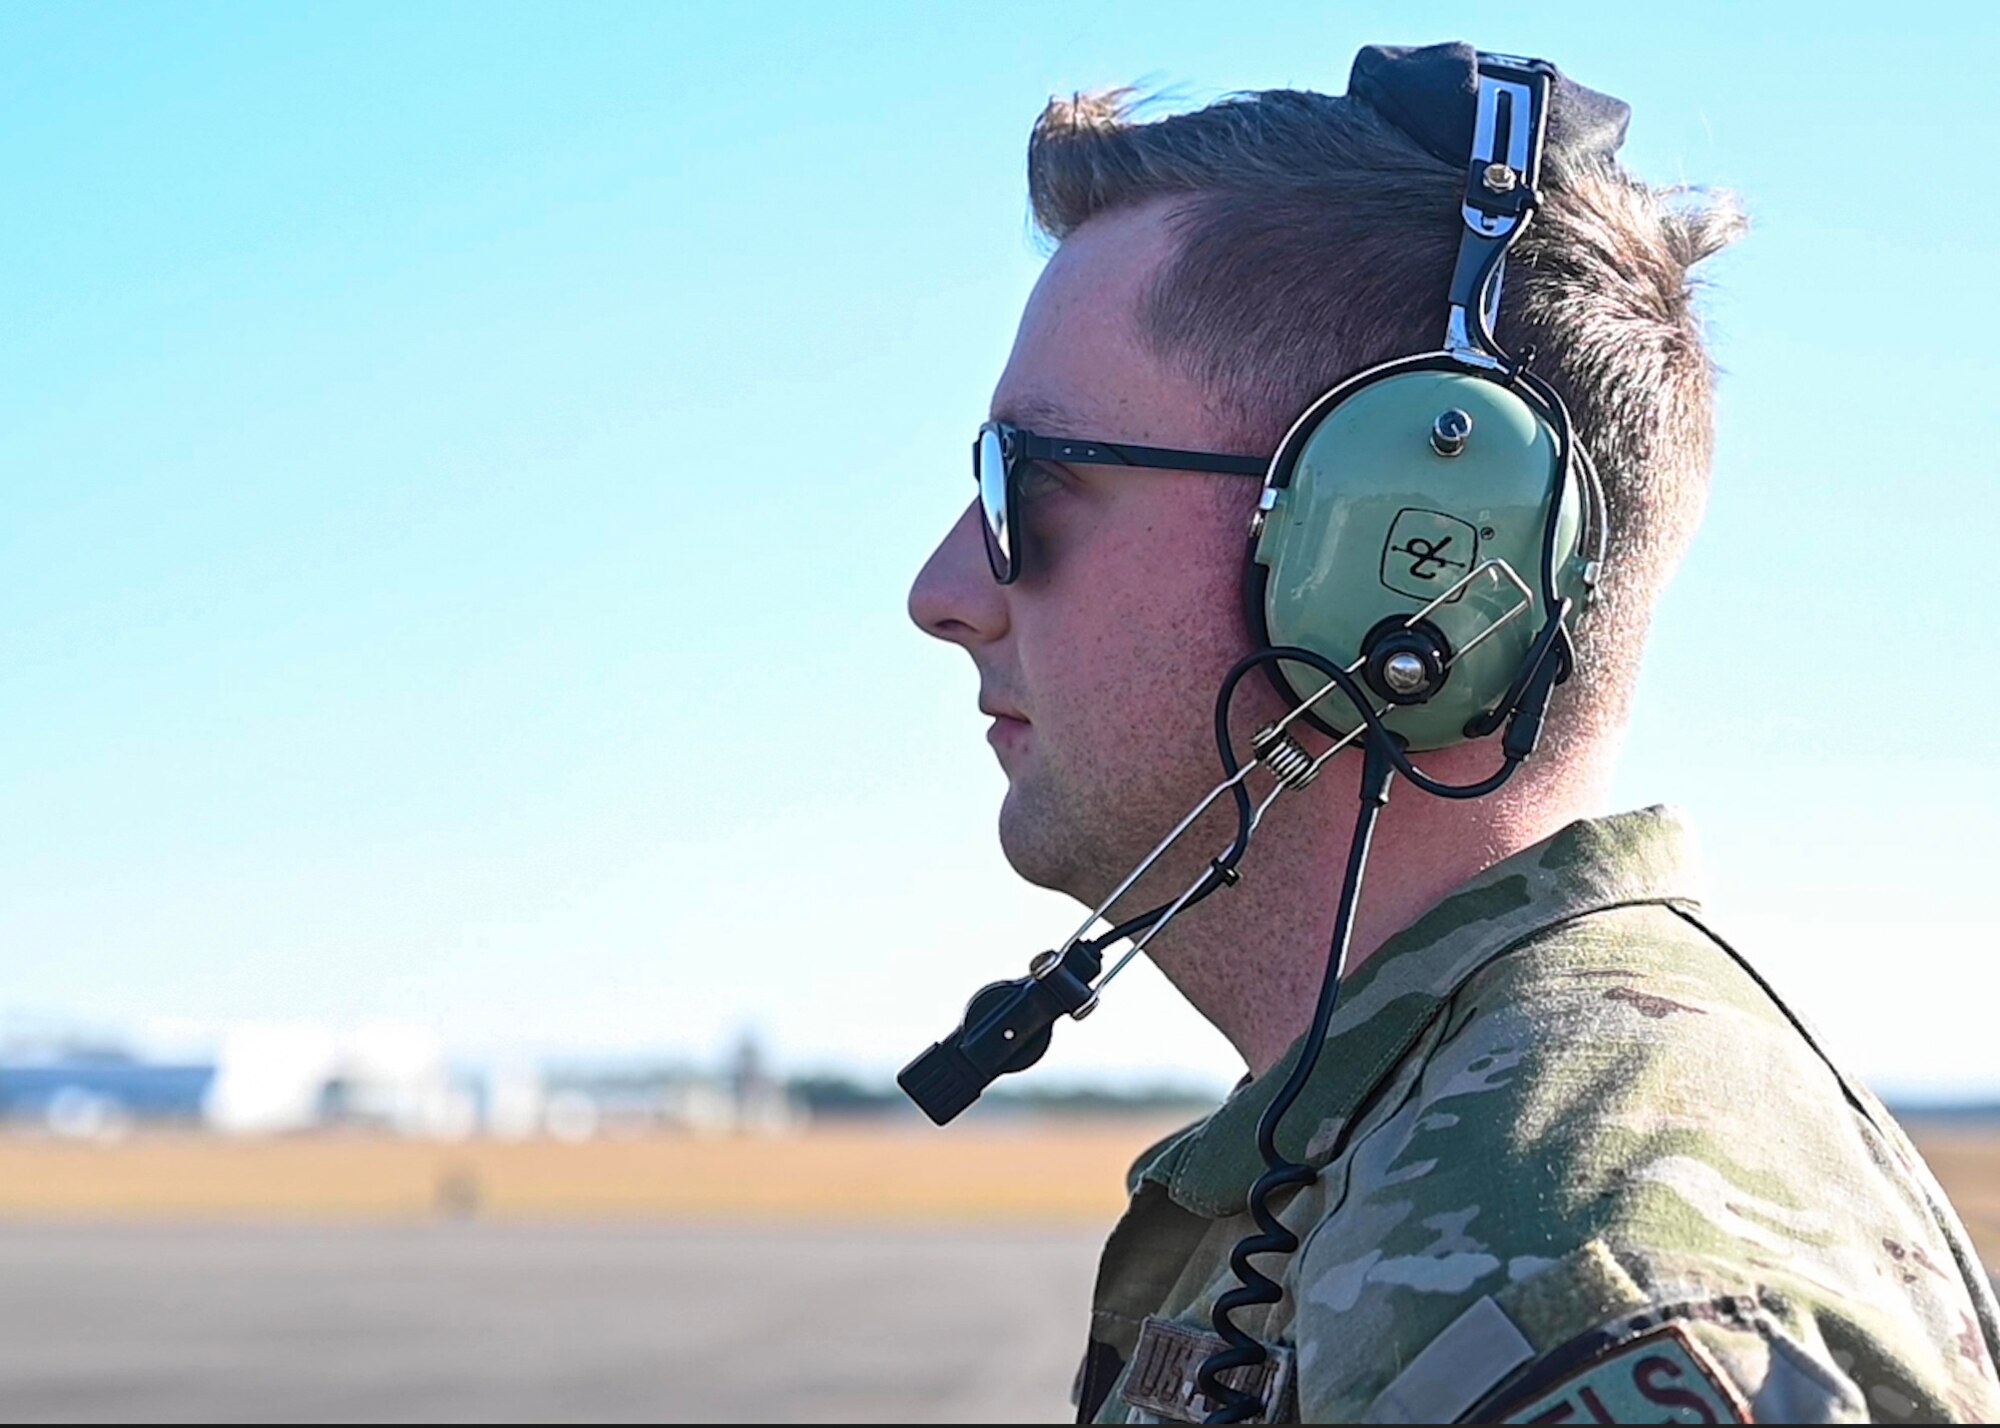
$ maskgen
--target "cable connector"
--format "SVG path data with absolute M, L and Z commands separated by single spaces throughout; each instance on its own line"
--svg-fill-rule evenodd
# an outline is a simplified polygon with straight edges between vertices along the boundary
M 1034 970 L 1025 978 L 991 983 L 972 996 L 958 1028 L 915 1058 L 897 1076 L 898 1085 L 937 1125 L 945 1125 L 969 1107 L 998 1076 L 1020 1071 L 1036 1063 L 1047 1052 L 1054 1023 L 1065 1014 L 1079 1020 L 1095 1009 L 1096 997 L 1092 984 L 1103 966 L 1101 953 L 1093 944 L 1078 942 L 1060 957 L 1048 952 L 1035 959 Z

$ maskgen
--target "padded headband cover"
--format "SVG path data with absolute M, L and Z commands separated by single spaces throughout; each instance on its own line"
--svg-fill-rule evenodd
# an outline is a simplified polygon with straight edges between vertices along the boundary
M 1464 166 L 1470 151 L 1477 91 L 1476 50 L 1469 44 L 1454 42 L 1421 47 L 1370 45 L 1359 51 L 1350 73 L 1349 96 L 1367 102 L 1431 154 L 1457 169 Z M 1624 140 L 1630 116 L 1629 105 L 1560 77 L 1553 90 L 1544 161 L 1558 177 L 1576 164 L 1611 160 Z

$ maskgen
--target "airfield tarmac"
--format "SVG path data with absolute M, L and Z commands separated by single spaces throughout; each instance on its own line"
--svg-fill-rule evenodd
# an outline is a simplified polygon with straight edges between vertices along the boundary
M 821 1422 L 1068 1421 L 1067 1389 L 1082 1352 L 1098 1234 L 1087 1230 L 764 1226 L 546 1226 L 448 1222 L 410 1225 L 204 1226 L 17 1224 L 0 1226 L 0 1417 L 8 1421 L 816 1421 Z
M 444 1144 L 336 1136 L 235 1141 L 169 1134 L 102 1146 L 0 1136 L 0 1421 L 1068 1421 L 1067 1391 L 1083 1346 L 1095 1256 L 1120 1207 L 1123 1167 L 1162 1127 L 1127 1121 L 1049 1126 L 992 1122 L 929 1136 L 909 1127 L 829 1127 L 788 1139 L 659 1137 L 627 1141 Z M 2000 1134 L 1990 1128 L 1918 1127 L 1918 1139 L 1990 1263 L 2000 1263 Z

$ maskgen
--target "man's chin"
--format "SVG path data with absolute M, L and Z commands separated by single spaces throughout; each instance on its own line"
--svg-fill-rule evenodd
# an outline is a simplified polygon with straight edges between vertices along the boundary
M 998 814 L 998 832 L 1003 854 L 1016 874 L 1030 884 L 1074 895 L 1075 870 L 1072 859 L 1060 855 L 1061 840 L 1051 816 L 1035 807 L 1037 801 L 1016 778 L 1011 782 Z
M 1134 838 L 1138 830 L 1111 819 L 1092 819 L 1088 802 L 1060 796 L 1051 781 L 1022 774 L 1012 776 L 997 819 L 1001 849 L 1013 871 L 1027 883 L 1061 893 L 1091 908 L 1099 904 L 1148 853 L 1157 837 L 1172 826 L 1162 818 L 1148 821 L 1142 837 Z M 1208 825 L 1147 874 L 1131 891 L 1132 905 L 1119 904 L 1123 912 L 1171 899 L 1202 873 L 1203 859 L 1195 850 L 1208 846 L 1207 834 L 1218 852 L 1229 836 L 1227 807 L 1210 810 Z

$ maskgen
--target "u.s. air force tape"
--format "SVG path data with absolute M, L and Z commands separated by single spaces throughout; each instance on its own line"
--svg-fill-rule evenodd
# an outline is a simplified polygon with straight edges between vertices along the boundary
M 1197 1387 L 1197 1374 L 1204 1360 L 1228 1347 L 1218 1335 L 1151 1315 L 1144 1321 L 1121 1395 L 1129 1406 L 1169 1422 L 1200 1422 L 1219 1404 L 1211 1402 Z M 1297 1416 L 1287 1398 L 1292 1364 L 1292 1350 L 1273 1344 L 1265 1362 L 1253 1369 L 1235 1369 L 1223 1375 L 1223 1383 L 1258 1398 L 1265 1406 L 1264 1414 L 1252 1421 L 1270 1423 Z

